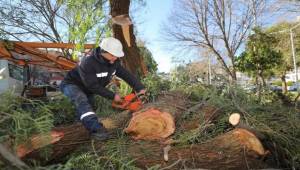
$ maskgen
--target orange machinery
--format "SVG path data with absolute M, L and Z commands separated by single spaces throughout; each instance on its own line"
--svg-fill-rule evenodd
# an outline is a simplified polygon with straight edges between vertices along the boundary
M 27 80 L 24 80 L 24 89 L 22 93 L 23 96 L 26 91 L 26 95 L 30 97 L 44 97 L 46 94 L 44 87 L 35 87 L 28 84 L 30 77 L 29 69 L 29 65 L 36 65 L 44 67 L 52 71 L 65 71 L 70 70 L 76 66 L 77 62 L 70 59 L 62 55 L 62 53 L 54 50 L 48 50 L 51 49 L 73 49 L 75 46 L 75 44 L 67 43 L 55 43 L 33 42 L 29 42 L 7 41 L 0 41 L 0 59 L 5 59 L 23 67 L 26 72 L 27 76 Z M 94 46 L 94 44 L 87 44 L 83 46 L 86 49 L 92 49 Z
M 65 57 L 60 53 L 56 53 L 52 51 L 49 52 L 48 49 L 52 48 L 57 49 L 73 49 L 75 46 L 75 44 L 67 43 L 54 43 L 32 42 L 27 42 L 7 41 L 0 41 L 0 59 L 5 59 L 13 62 L 16 64 L 24 66 L 25 65 L 37 65 L 46 67 L 51 69 L 66 70 L 70 70 L 75 67 L 77 61 L 74 61 Z M 94 47 L 94 44 L 87 44 L 83 46 L 86 49 L 90 49 Z

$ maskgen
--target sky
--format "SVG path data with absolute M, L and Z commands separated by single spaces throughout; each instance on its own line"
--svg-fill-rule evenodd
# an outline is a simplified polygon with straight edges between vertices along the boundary
M 167 20 L 170 14 L 173 2 L 173 0 L 148 0 L 150 1 L 146 1 L 146 5 L 143 10 L 142 15 L 140 12 L 138 17 L 137 15 L 137 20 L 141 21 L 141 23 L 136 25 L 138 31 L 138 35 L 142 40 L 146 42 L 146 46 L 151 52 L 154 58 L 158 65 L 158 71 L 161 72 L 169 72 L 172 66 L 171 59 L 172 57 L 170 53 L 171 52 L 166 49 L 164 49 L 162 41 L 161 36 L 162 23 Z
M 169 72 L 173 65 L 172 60 L 172 51 L 166 49 L 165 44 L 166 43 L 162 43 L 161 33 L 162 31 L 162 24 L 167 21 L 167 20 L 170 15 L 173 4 L 173 0 L 150 0 L 146 2 L 146 6 L 140 11 L 138 13 L 135 17 L 137 18 L 138 24 L 134 24 L 137 28 L 138 32 L 137 36 L 142 40 L 146 42 L 146 46 L 151 52 L 154 58 L 158 65 L 158 72 Z M 271 17 L 272 19 L 267 21 L 271 23 L 278 22 L 283 20 L 287 20 L 288 17 L 286 15 L 277 16 Z M 293 21 L 296 18 L 293 16 Z M 267 25 L 269 24 L 264 23 Z

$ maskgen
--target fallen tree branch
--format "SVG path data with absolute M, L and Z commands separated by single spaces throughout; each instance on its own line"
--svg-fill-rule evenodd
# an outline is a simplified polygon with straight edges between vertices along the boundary
M 0 144 L 0 155 L 1 153 L 0 159 L 1 157 L 3 161 L 8 163 L 13 166 L 19 169 L 29 169 L 29 167 L 22 161 L 16 156 L 11 153 L 4 145 Z

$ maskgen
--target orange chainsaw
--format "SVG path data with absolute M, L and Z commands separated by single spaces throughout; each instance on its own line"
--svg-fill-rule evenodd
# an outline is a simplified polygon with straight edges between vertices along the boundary
M 121 102 L 117 102 L 113 101 L 112 103 L 112 107 L 124 110 L 129 110 L 133 112 L 135 112 L 141 109 L 144 102 L 143 103 L 144 96 L 135 94 L 136 93 L 131 93 L 125 96 L 124 96 Z

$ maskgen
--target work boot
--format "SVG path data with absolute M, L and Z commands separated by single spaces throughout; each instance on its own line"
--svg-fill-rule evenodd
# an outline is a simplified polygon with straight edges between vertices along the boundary
M 91 138 L 98 141 L 105 141 L 112 138 L 111 133 L 108 132 L 107 129 L 106 129 L 103 127 L 102 127 L 95 132 L 91 133 Z

